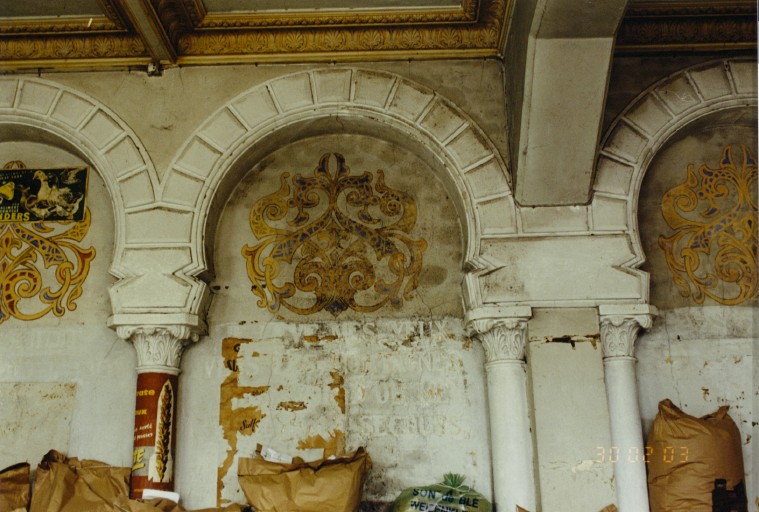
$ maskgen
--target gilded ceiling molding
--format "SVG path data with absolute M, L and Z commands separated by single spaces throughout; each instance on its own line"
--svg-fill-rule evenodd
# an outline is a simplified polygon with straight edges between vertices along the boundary
M 390 28 L 381 26 L 369 27 L 297 29 L 214 31 L 203 31 L 185 35 L 181 39 L 179 49 L 179 63 L 202 63 L 211 56 L 224 62 L 243 61 L 332 60 L 349 60 L 353 58 L 390 58 L 400 53 L 416 52 L 426 57 L 466 57 L 497 56 L 505 33 L 508 4 L 506 0 L 482 1 L 480 21 L 470 24 L 451 24 Z
M 310 27 L 328 25 L 333 27 L 338 26 L 392 25 L 442 23 L 474 23 L 478 21 L 480 5 L 489 5 L 492 0 L 463 0 L 460 8 L 369 10 L 357 9 L 347 12 L 325 10 L 316 12 L 296 11 L 258 12 L 228 14 L 224 13 L 209 13 L 194 24 L 195 28 L 202 29 L 237 28 Z M 188 10 L 192 9 L 197 0 L 183 0 L 188 6 Z
M 177 46 L 180 37 L 191 30 L 193 26 L 193 22 L 187 9 L 184 4 L 188 3 L 181 0 L 150 0 L 157 13 L 163 27 L 175 47 Z
M 626 12 L 619 29 L 615 50 L 620 53 L 701 50 L 747 50 L 756 48 L 757 32 L 756 27 L 757 7 L 756 2 L 737 1 L 728 3 L 703 5 L 697 2 L 685 3 L 681 2 L 673 3 L 648 2 L 632 3 Z
M 0 33 L 6 36 L 10 35 L 17 36 L 43 34 L 89 34 L 107 32 L 117 32 L 124 29 L 109 18 L 101 16 L 81 17 L 47 18 L 0 19 Z
M 149 56 L 139 36 L 125 35 L 106 35 L 84 36 L 69 37 L 0 39 L 0 55 L 3 55 L 3 65 L 5 69 L 39 67 L 75 68 L 84 65 L 137 65 L 149 62 Z
M 121 29 L 125 30 L 130 27 L 127 16 L 125 14 L 121 6 L 117 0 L 98 0 L 99 5 L 107 17 Z

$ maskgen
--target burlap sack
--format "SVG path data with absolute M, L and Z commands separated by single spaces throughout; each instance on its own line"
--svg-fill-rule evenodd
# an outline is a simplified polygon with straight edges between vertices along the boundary
M 659 402 L 659 411 L 649 435 L 647 446 L 649 497 L 652 512 L 712 512 L 712 493 L 715 479 L 722 478 L 727 480 L 728 489 L 732 489 L 743 480 L 744 476 L 740 434 L 736 425 L 727 412 L 728 406 L 720 407 L 716 412 L 701 418 L 696 418 L 681 411 L 669 399 Z
M 240 485 L 249 503 L 259 512 L 357 512 L 361 500 L 362 488 L 372 461 L 362 447 L 355 452 L 343 457 L 306 462 L 299 460 L 289 464 L 264 460 L 259 454 L 253 458 L 240 458 L 238 462 L 238 476 Z
M 0 512 L 16 512 L 20 510 L 25 512 L 29 506 L 30 494 L 30 465 L 27 463 L 19 463 L 4 469 L 0 473 Z

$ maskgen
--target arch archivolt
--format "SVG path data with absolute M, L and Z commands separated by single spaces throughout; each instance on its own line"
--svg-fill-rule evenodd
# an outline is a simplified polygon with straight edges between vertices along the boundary
M 226 103 L 204 122 L 180 149 L 167 171 L 159 177 L 146 151 L 132 130 L 113 112 L 93 98 L 49 80 L 34 78 L 0 78 L 0 124 L 26 126 L 52 135 L 53 142 L 79 154 L 101 174 L 112 198 L 117 232 L 112 273 L 121 280 L 112 287 L 113 324 L 133 323 L 133 314 L 159 313 L 179 323 L 202 325 L 201 315 L 207 295 L 206 285 L 198 277 L 208 269 L 209 221 L 224 204 L 224 193 L 230 190 L 243 167 L 283 144 L 341 126 L 408 147 L 437 169 L 457 208 L 465 238 L 465 263 L 470 270 L 484 267 L 478 251 L 481 237 L 515 232 L 515 208 L 505 161 L 483 131 L 460 109 L 433 91 L 395 74 L 352 68 L 328 68 L 300 72 L 279 77 L 254 87 Z
M 132 130 L 112 111 L 96 100 L 80 92 L 48 80 L 34 78 L 0 77 L 0 126 L 4 132 L 3 139 L 20 140 L 39 139 L 76 154 L 91 165 L 104 181 L 111 198 L 114 214 L 116 247 L 110 273 L 119 278 L 127 278 L 135 274 L 122 258 L 125 247 L 129 246 L 132 237 L 129 213 L 155 201 L 154 193 L 158 180 L 153 166 L 145 149 Z
M 637 269 L 645 260 L 640 238 L 636 211 L 643 178 L 655 155 L 670 138 L 687 125 L 709 114 L 738 107 L 757 107 L 757 88 L 756 61 L 749 59 L 735 59 L 708 62 L 676 73 L 655 84 L 635 98 L 612 124 L 601 145 L 593 188 L 592 211 L 593 228 L 598 231 L 623 231 L 629 234 L 635 257 L 623 265 L 631 272 L 642 273 Z M 645 285 L 643 301 L 648 301 L 648 287 Z
M 498 211 L 514 207 L 506 166 L 496 148 L 470 118 L 454 105 L 430 90 L 395 74 L 351 68 L 330 68 L 301 72 L 278 78 L 257 86 L 234 98 L 214 113 L 190 138 L 174 159 L 163 183 L 158 202 L 168 208 L 192 212 L 189 240 L 193 240 L 191 261 L 180 271 L 187 276 L 197 276 L 208 268 L 205 241 L 209 233 L 209 218 L 224 204 L 219 202 L 220 191 L 241 160 L 250 164 L 281 145 L 319 132 L 321 122 L 330 123 L 326 131 L 340 125 L 351 132 L 359 131 L 410 147 L 438 169 L 455 202 L 465 235 L 466 262 L 477 262 L 480 238 L 484 234 L 514 229 L 509 226 L 504 228 Z

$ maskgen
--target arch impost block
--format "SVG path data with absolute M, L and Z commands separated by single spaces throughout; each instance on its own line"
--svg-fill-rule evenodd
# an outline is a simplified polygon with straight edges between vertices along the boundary
M 203 318 L 198 315 L 185 313 L 125 313 L 112 315 L 108 320 L 108 326 L 116 331 L 120 338 L 128 340 L 134 332 L 141 330 L 160 329 L 169 330 L 179 337 L 193 341 L 196 341 L 207 332 L 206 324 Z

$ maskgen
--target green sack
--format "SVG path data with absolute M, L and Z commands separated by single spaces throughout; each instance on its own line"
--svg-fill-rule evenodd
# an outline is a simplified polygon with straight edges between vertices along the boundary
M 424 487 L 414 487 L 404 490 L 394 502 L 389 512 L 491 512 L 492 508 L 490 502 L 486 500 L 484 496 L 467 486 L 463 486 L 464 476 L 449 473 L 445 475 L 442 483 Z

